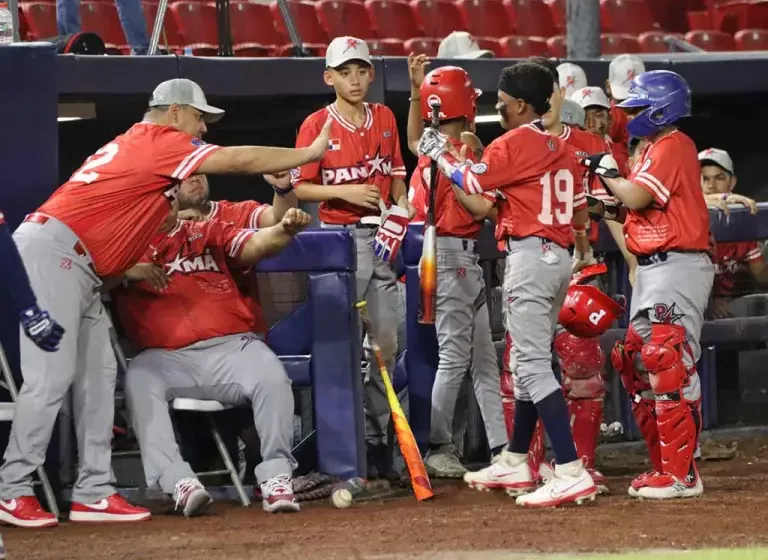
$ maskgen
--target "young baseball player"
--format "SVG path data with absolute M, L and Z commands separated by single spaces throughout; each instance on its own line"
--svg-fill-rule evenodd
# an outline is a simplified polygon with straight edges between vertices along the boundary
M 713 313 L 716 318 L 723 318 L 732 316 L 730 304 L 735 295 L 736 275 L 746 269 L 756 281 L 763 285 L 768 284 L 768 269 L 757 241 L 750 242 L 716 243 L 714 260 L 715 272 L 713 287 Z M 700 152 L 698 156 L 701 166 L 701 184 L 708 206 L 720 209 L 727 212 L 729 203 L 747 206 L 753 214 L 757 212 L 757 205 L 755 201 L 744 196 L 733 193 L 737 181 L 732 160 L 727 151 L 715 148 L 710 148 Z
M 515 407 L 514 430 L 509 446 L 493 459 L 490 467 L 465 474 L 464 481 L 476 488 L 502 488 L 517 498 L 518 506 L 547 507 L 594 498 L 597 492 L 595 484 L 577 454 L 572 437 L 568 411 L 561 387 L 552 370 L 551 349 L 558 313 L 565 297 L 573 269 L 567 248 L 575 242 L 577 252 L 589 253 L 589 244 L 585 236 L 588 219 L 582 169 L 568 146 L 545 130 L 540 119 L 550 108 L 549 101 L 553 94 L 553 77 L 547 69 L 537 64 L 525 62 L 504 69 L 499 80 L 497 105 L 506 134 L 493 141 L 485 151 L 481 162 L 473 164 L 460 161 L 452 152 L 448 138 L 431 129 L 425 129 L 419 148 L 420 153 L 436 161 L 441 172 L 468 194 L 497 191 L 498 214 L 496 236 L 508 254 L 504 283 L 505 323 L 514 344 Z M 542 419 L 557 458 L 553 477 L 537 490 L 535 477 L 528 464 L 528 452 L 538 418 Z M 574 240 L 574 227 L 579 234 Z
M 292 494 L 291 477 L 296 464 L 291 454 L 294 403 L 290 382 L 279 359 L 250 329 L 252 322 L 251 301 L 241 296 L 232 272 L 237 268 L 246 268 L 282 250 L 311 220 L 309 215 L 297 209 L 289 209 L 278 224 L 256 231 L 240 228 L 219 220 L 201 222 L 179 221 L 169 233 L 159 233 L 150 243 L 149 250 L 132 270 L 141 280 L 114 291 L 118 314 L 132 344 L 141 352 L 131 360 L 126 376 L 126 397 L 140 447 L 143 467 L 148 487 L 159 487 L 173 498 L 186 516 L 198 515 L 212 500 L 179 452 L 168 409 L 168 401 L 178 397 L 209 398 L 230 405 L 252 404 L 256 429 L 260 434 L 262 462 L 254 469 L 263 499 L 263 509 L 268 512 L 299 511 L 299 505 Z M 166 272 L 167 278 L 156 281 L 157 268 Z
M 475 240 L 483 225 L 487 211 L 476 217 L 457 199 L 449 179 L 441 174 L 437 179 L 435 199 L 437 243 L 437 259 L 436 330 L 438 342 L 439 364 L 432 392 L 430 447 L 424 463 L 434 477 L 460 478 L 468 471 L 461 463 L 452 440 L 454 412 L 461 385 L 468 370 L 471 374 L 476 397 L 485 423 L 487 438 L 493 455 L 498 453 L 507 441 L 498 386 L 499 373 L 496 354 L 492 339 L 483 272 L 474 249 Z M 452 146 L 457 152 L 469 150 L 461 141 L 461 135 L 473 128 L 476 111 L 476 101 L 481 92 L 475 89 L 466 71 L 456 66 L 444 66 L 420 77 L 418 89 L 412 89 L 409 118 L 428 123 L 431 119 L 430 99 L 440 99 L 440 132 L 449 138 Z M 430 158 L 421 157 L 411 180 L 414 192 L 415 220 L 425 221 L 430 183 Z M 408 130 L 416 128 L 409 121 Z M 483 194 L 491 201 L 493 195 Z
M 601 176 L 607 187 L 628 210 L 624 226 L 628 249 L 637 256 L 638 264 L 630 311 L 630 325 L 625 340 L 614 347 L 611 360 L 632 400 L 633 413 L 648 446 L 653 470 L 634 479 L 628 493 L 632 496 L 659 499 L 681 498 L 701 495 L 703 488 L 694 460 L 700 428 L 700 383 L 695 366 L 700 356 L 699 338 L 713 280 L 714 268 L 710 255 L 709 216 L 700 185 L 700 167 L 694 142 L 677 128 L 676 123 L 691 114 L 691 90 L 683 78 L 670 71 L 650 71 L 633 78 L 626 99 L 619 106 L 628 113 L 630 136 L 647 139 L 647 143 L 628 179 L 620 178 L 614 157 L 607 153 L 588 159 L 591 170 Z
M 0 520 L 23 527 L 56 525 L 57 519 L 41 507 L 32 490 L 32 473 L 42 464 L 58 411 L 69 388 L 73 388 L 74 417 L 79 447 L 79 475 L 73 489 L 70 521 L 136 521 L 149 518 L 150 511 L 130 505 L 114 490 L 111 471 L 111 447 L 116 366 L 109 339 L 109 320 L 99 297 L 102 278 L 120 276 L 138 261 L 173 206 L 180 182 L 194 174 L 261 174 L 289 169 L 321 158 L 328 145 L 329 125 L 319 129 L 319 136 L 303 150 L 253 146 L 221 147 L 201 141 L 208 124 L 222 117 L 223 111 L 208 104 L 200 87 L 188 79 L 175 79 L 161 83 L 153 93 L 144 120 L 98 150 L 52 196 L 15 231 L 14 238 L 42 306 L 50 310 L 67 333 L 56 356 L 43 351 L 32 344 L 21 340 L 21 365 L 25 382 L 21 389 L 4 463 L 0 470 Z
M 4 272 L 2 279 L 2 291 L 12 310 L 19 319 L 22 328 L 26 336 L 36 345 L 43 350 L 49 352 L 57 352 L 64 330 L 49 314 L 38 306 L 37 299 L 32 288 L 20 255 L 6 224 L 4 216 L 0 211 L 0 260 L 3 264 Z
M 397 124 L 392 111 L 384 105 L 364 102 L 375 73 L 367 43 L 355 37 L 338 37 L 333 40 L 327 49 L 324 82 L 337 93 L 334 103 L 310 115 L 301 126 L 297 139 L 297 147 L 307 146 L 317 134 L 325 121 L 330 117 L 331 127 L 328 151 L 320 161 L 301 166 L 291 179 L 300 201 L 320 202 L 319 215 L 323 227 L 349 228 L 355 237 L 357 250 L 357 298 L 366 301 L 388 371 L 393 371 L 397 342 L 399 297 L 396 274 L 391 262 L 377 258 L 372 247 L 377 231 L 399 230 L 404 236 L 410 210 L 404 181 L 406 173 L 401 153 Z M 375 360 L 370 357 L 364 383 L 369 477 L 384 476 L 391 472 L 391 451 L 387 444 L 387 429 L 390 413 L 385 390 Z M 380 205 L 387 207 L 387 212 L 382 216 Z M 393 243 L 398 246 L 403 237 Z M 397 254 L 395 246 L 390 256 Z

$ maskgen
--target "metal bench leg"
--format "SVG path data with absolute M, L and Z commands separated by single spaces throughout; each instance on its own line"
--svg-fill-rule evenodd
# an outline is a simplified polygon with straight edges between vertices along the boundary
M 46 501 L 49 507 L 50 512 L 58 519 L 60 519 L 60 511 L 58 507 L 57 501 L 52 488 L 47 474 L 42 466 L 37 468 L 36 472 L 43 488 Z
M 216 426 L 213 418 L 210 413 L 206 413 L 212 433 L 220 455 L 224 462 L 227 470 L 229 471 L 233 484 L 237 492 L 241 502 L 244 507 L 250 507 L 251 503 L 249 498 L 246 493 L 238 472 L 234 465 L 230 455 Z

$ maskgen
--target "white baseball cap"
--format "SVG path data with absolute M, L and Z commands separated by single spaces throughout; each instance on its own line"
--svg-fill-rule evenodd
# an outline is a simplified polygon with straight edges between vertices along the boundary
M 732 175 L 734 175 L 734 168 L 732 159 L 726 150 L 714 148 L 709 148 L 698 153 L 698 158 L 701 163 L 708 162 L 713 163 L 720 167 Z
M 369 48 L 366 42 L 358 38 L 347 36 L 334 38 L 329 45 L 326 52 L 326 68 L 336 68 L 350 61 L 357 60 L 367 63 L 372 66 Z
M 570 99 L 563 99 L 560 112 L 560 119 L 562 123 L 575 126 L 582 128 L 586 128 L 586 117 L 584 109 L 576 102 Z
M 565 88 L 565 92 L 566 97 L 570 97 L 575 90 L 586 87 L 588 83 L 586 75 L 584 71 L 579 65 L 572 63 L 563 63 L 557 66 L 557 70 L 559 79 L 559 84 L 560 88 Z
M 570 97 L 569 99 L 577 103 L 584 109 L 595 106 L 610 109 L 611 107 L 610 101 L 605 93 L 601 88 L 595 87 L 585 87 L 575 91 Z
M 188 79 L 178 78 L 165 81 L 159 84 L 153 92 L 149 103 L 149 107 L 161 107 L 173 105 L 188 105 L 202 112 L 205 116 L 205 122 L 209 123 L 216 122 L 224 115 L 225 111 L 219 108 L 209 105 L 202 89 L 197 83 Z
M 609 81 L 612 97 L 616 100 L 625 100 L 628 96 L 629 87 L 631 82 L 634 77 L 646 71 L 643 61 L 635 55 L 629 54 L 623 54 L 614 58 L 609 65 Z
M 437 58 L 458 59 L 494 58 L 493 51 L 482 49 L 481 50 L 476 40 L 467 32 L 463 31 L 454 31 L 441 41 L 438 48 Z

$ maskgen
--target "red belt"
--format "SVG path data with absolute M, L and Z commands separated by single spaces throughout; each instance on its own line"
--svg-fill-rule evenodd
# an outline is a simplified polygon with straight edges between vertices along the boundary
M 23 222 L 27 222 L 34 223 L 40 225 L 44 225 L 48 220 L 49 222 L 50 217 L 44 214 L 38 213 L 27 214 Z M 79 240 L 74 244 L 73 248 L 77 255 L 84 257 L 86 257 L 88 254 L 83 244 Z

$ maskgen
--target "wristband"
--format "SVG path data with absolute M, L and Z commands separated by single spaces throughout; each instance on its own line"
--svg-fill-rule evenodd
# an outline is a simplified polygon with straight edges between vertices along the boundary
M 409 102 L 420 101 L 420 97 L 409 97 Z
M 293 185 L 288 185 L 290 186 L 284 189 L 283 189 L 276 186 L 272 186 L 274 192 L 280 196 L 283 196 L 288 194 L 293 191 Z
M 587 235 L 587 230 L 590 225 L 588 221 L 586 224 L 580 224 L 582 225 L 577 224 L 572 226 L 575 235 L 579 237 L 586 237 Z

